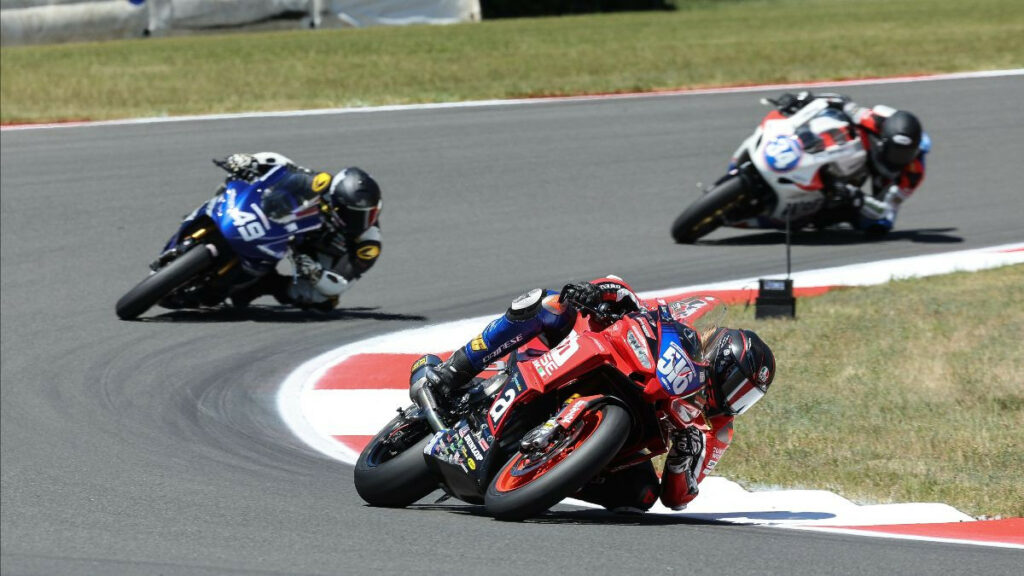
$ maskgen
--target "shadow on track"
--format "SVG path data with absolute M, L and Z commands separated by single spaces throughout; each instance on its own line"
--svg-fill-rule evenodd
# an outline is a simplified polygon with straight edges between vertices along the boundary
M 639 526 L 657 526 L 691 524 L 698 525 L 721 524 L 722 523 L 711 519 L 701 519 L 652 513 L 636 514 L 621 514 L 602 509 L 565 509 L 550 510 L 539 516 L 518 522 L 524 524 L 590 525 Z M 485 519 L 493 519 L 485 510 L 484 506 L 459 503 L 457 504 L 423 504 L 410 506 L 406 510 L 447 512 L 465 516 L 473 516 Z
M 421 315 L 383 312 L 377 307 L 364 307 L 338 308 L 326 312 L 298 309 L 285 306 L 251 306 L 239 309 L 228 306 L 222 306 L 215 308 L 172 310 L 159 315 L 140 318 L 136 321 L 145 322 L 218 323 L 237 322 L 300 323 L 312 323 L 349 320 L 408 321 L 424 321 L 429 318 Z
M 933 244 L 953 244 L 965 242 L 963 238 L 949 233 L 958 230 L 955 228 L 929 228 L 931 229 L 897 230 L 876 238 L 866 236 L 860 231 L 849 229 L 829 229 L 817 231 L 798 231 L 792 233 L 791 241 L 794 246 L 835 246 L 865 244 L 873 245 L 896 242 L 907 242 Z M 737 236 L 716 240 L 700 240 L 695 244 L 714 246 L 742 246 L 781 245 L 785 243 L 785 231 L 763 231 L 754 234 Z

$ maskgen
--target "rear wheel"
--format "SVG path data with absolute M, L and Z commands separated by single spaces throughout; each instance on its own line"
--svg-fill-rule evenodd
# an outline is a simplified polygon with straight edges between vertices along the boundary
M 437 488 L 438 484 L 427 465 L 423 451 L 431 436 L 425 421 L 409 421 L 402 415 L 390 422 L 363 450 L 356 464 L 354 475 L 354 482 L 358 495 L 370 505 L 385 507 L 403 507 L 418 501 Z
M 720 183 L 691 205 L 676 219 L 672 226 L 671 233 L 677 243 L 692 243 L 724 224 L 727 217 L 736 218 L 737 209 L 744 208 L 749 202 L 750 198 L 743 180 L 740 176 L 736 175 Z
M 626 440 L 630 427 L 630 419 L 625 409 L 614 404 L 607 404 L 590 410 L 581 416 L 573 426 L 541 453 L 517 453 L 498 473 L 492 481 L 485 495 L 485 506 L 489 513 L 502 520 L 520 520 L 539 514 L 575 492 L 600 472 L 616 455 Z
M 132 319 L 143 313 L 163 298 L 209 269 L 217 258 L 204 243 L 195 247 L 145 279 L 120 298 L 116 305 L 116 313 L 123 320 Z

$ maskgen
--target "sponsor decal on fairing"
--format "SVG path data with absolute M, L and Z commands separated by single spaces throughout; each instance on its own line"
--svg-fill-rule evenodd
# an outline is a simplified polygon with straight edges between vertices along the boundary
M 538 359 L 533 361 L 532 364 L 537 372 L 542 377 L 549 377 L 569 359 L 576 352 L 580 349 L 578 341 L 579 334 L 573 329 L 562 342 Z
M 777 135 L 764 145 L 764 156 L 766 163 L 771 170 L 778 173 L 783 173 L 791 171 L 796 168 L 799 163 L 803 153 L 802 145 L 797 137 L 788 135 Z
M 636 329 L 631 327 L 627 334 L 627 341 L 641 365 L 648 370 L 652 368 L 652 363 L 649 355 L 647 349 L 646 341 L 636 334 Z
M 690 387 L 699 384 L 697 371 L 684 351 L 677 342 L 671 341 L 663 349 L 657 368 L 659 380 L 666 391 L 672 395 L 676 396 L 691 392 Z

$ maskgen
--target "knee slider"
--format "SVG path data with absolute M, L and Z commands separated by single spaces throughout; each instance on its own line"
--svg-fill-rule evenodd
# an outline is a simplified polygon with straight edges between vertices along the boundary
M 532 318 L 536 316 L 541 307 L 544 295 L 544 291 L 538 287 L 516 298 L 506 312 L 506 316 L 509 320 L 518 322 Z
M 313 286 L 316 291 L 325 296 L 330 297 L 335 297 L 340 295 L 349 288 L 350 282 L 340 275 L 331 271 L 324 270 L 320 278 Z

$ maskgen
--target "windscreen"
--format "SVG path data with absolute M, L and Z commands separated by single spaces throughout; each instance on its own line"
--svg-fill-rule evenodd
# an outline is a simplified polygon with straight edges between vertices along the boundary
M 796 128 L 795 133 L 800 140 L 804 152 L 812 154 L 820 152 L 834 145 L 842 145 L 852 139 L 853 133 L 849 128 L 848 117 L 841 111 L 831 108 L 826 108 Z
M 304 172 L 292 170 L 264 191 L 261 202 L 264 213 L 271 219 L 281 223 L 289 222 L 297 219 L 297 213 L 317 204 L 320 195 L 312 190 L 313 176 Z
M 720 300 L 712 296 L 696 296 L 683 299 L 670 304 L 669 308 L 675 320 L 691 327 L 698 335 L 702 344 L 703 354 L 707 355 L 708 351 L 713 350 L 718 340 L 725 332 L 720 329 L 727 313 L 727 306 Z M 706 358 L 694 358 L 699 362 L 703 362 Z

